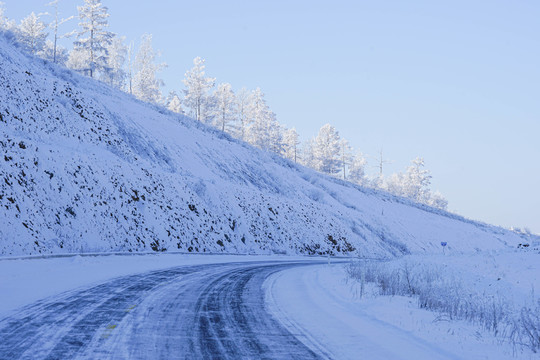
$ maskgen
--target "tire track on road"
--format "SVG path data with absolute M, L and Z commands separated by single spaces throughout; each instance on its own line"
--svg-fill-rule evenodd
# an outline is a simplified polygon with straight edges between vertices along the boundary
M 122 277 L 90 288 L 71 291 L 51 298 L 44 299 L 23 308 L 13 315 L 0 321 L 0 359 L 193 359 L 320 359 L 318 355 L 311 350 L 273 318 L 265 309 L 262 284 L 269 275 L 281 270 L 311 263 L 273 262 L 255 263 L 234 263 L 186 266 Z

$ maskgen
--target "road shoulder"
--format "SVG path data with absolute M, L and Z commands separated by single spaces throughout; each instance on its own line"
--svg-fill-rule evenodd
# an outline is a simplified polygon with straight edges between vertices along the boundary
M 489 334 L 464 321 L 447 321 L 441 318 L 435 313 L 417 308 L 414 299 L 403 297 L 378 297 L 370 296 L 362 298 L 355 296 L 355 284 L 346 280 L 344 269 L 339 265 L 322 265 L 318 266 L 294 268 L 277 273 L 268 278 L 264 284 L 267 310 L 294 334 L 301 334 L 300 338 L 312 349 L 324 349 L 329 357 L 339 359 L 358 359 L 359 357 L 373 359 L 504 359 L 515 358 L 510 345 L 500 344 Z

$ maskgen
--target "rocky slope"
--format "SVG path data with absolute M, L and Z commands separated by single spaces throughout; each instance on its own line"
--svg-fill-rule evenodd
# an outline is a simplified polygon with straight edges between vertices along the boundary
M 281 252 L 314 254 L 327 252 L 366 256 L 389 256 L 412 252 L 440 252 L 440 241 L 448 241 L 448 250 L 461 252 L 515 246 L 524 240 L 517 234 L 503 229 L 469 221 L 463 218 L 324 176 L 240 142 L 190 119 L 139 101 L 106 85 L 24 54 L 0 35 L 0 211 L 0 255 L 110 251 L 167 251 L 257 253 Z

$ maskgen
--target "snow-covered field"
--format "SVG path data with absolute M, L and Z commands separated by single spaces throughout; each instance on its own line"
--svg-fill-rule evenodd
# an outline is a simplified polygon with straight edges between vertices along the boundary
M 396 261 L 396 263 L 411 263 L 432 265 L 437 267 L 450 278 L 454 279 L 475 293 L 482 293 L 489 297 L 499 294 L 519 306 L 530 305 L 531 299 L 538 299 L 540 295 L 540 251 L 519 250 L 482 252 L 476 254 L 442 255 L 419 256 L 415 255 L 405 257 Z
M 371 287 L 361 297 L 358 283 L 347 277 L 345 266 L 336 264 L 305 268 L 297 268 L 277 273 L 266 281 L 269 310 L 288 327 L 305 335 L 313 349 L 325 349 L 330 358 L 343 359 L 450 359 L 535 359 L 539 356 L 526 348 L 515 346 L 474 324 L 463 320 L 451 320 L 443 314 L 418 308 L 416 298 L 401 296 L 379 296 L 376 289 Z M 540 299 L 534 289 L 540 288 L 540 255 L 536 253 L 510 252 L 498 252 L 464 256 L 418 256 L 408 257 L 398 261 L 417 262 L 441 266 L 447 270 L 449 276 L 456 276 L 472 293 L 479 293 L 486 297 L 502 294 L 513 299 L 518 304 L 529 304 Z

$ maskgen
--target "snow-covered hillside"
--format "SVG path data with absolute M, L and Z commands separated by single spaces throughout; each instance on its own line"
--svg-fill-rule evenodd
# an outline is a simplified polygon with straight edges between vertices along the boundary
M 411 203 L 405 200 L 330 178 L 249 146 L 193 120 L 141 102 L 128 95 L 93 80 L 23 54 L 0 36 L 0 255 L 9 255 L 68 252 L 118 251 L 163 251 L 255 253 L 288 252 L 312 254 L 330 252 L 367 256 L 384 256 L 408 253 L 441 251 L 440 241 L 447 241 L 449 251 L 460 252 L 515 246 L 524 240 L 517 234 L 503 229 L 469 221 L 454 215 Z

